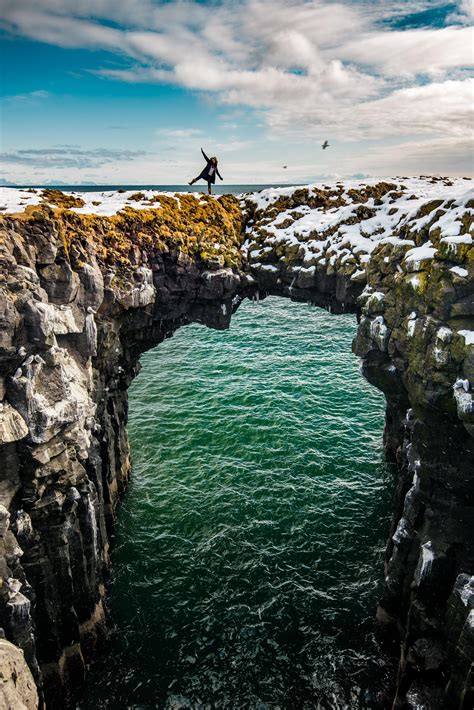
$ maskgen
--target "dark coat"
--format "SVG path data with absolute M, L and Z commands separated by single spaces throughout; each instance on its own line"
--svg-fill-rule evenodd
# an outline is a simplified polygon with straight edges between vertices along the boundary
M 198 179 L 202 179 L 206 181 L 211 183 L 215 183 L 216 179 L 216 173 L 222 181 L 223 179 L 219 172 L 217 167 L 212 166 L 211 161 L 204 152 L 201 147 L 201 151 L 207 163 L 206 167 L 203 170 L 198 177 Z

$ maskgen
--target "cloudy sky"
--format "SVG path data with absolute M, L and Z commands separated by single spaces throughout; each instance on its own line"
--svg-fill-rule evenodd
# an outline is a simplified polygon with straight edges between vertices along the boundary
M 325 176 L 443 174 L 473 174 L 473 100 L 473 0 L 339 0 L 0 0 L 2 49 L 2 112 L 0 117 L 2 178 L 18 183 L 44 183 L 173 184 L 186 182 L 202 168 L 199 148 L 218 156 L 226 183 L 270 183 L 311 181 Z M 331 147 L 323 152 L 319 145 L 327 138 Z

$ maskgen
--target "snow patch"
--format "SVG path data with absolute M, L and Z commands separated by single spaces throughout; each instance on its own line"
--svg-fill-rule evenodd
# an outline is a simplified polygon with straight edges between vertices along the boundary
M 437 339 L 444 343 L 448 343 L 451 342 L 452 336 L 452 332 L 450 328 L 444 326 L 439 328 L 436 334 Z
M 416 247 L 406 252 L 404 260 L 408 263 L 415 263 L 420 264 L 421 261 L 426 260 L 432 259 L 437 252 L 437 249 L 432 247 L 432 242 L 428 242 L 420 247 Z
M 458 266 L 453 267 L 448 270 L 456 275 L 462 278 L 466 278 L 468 276 L 468 272 L 467 270 L 463 268 Z
M 461 330 L 457 332 L 464 338 L 466 345 L 474 345 L 474 331 L 472 330 Z
M 449 245 L 464 244 L 470 245 L 474 242 L 471 236 L 467 234 L 463 234 L 465 235 L 456 236 L 442 237 L 440 241 Z
M 434 554 L 431 541 L 428 541 L 421 546 L 421 564 L 419 576 L 420 581 L 427 577 L 430 574 L 434 560 Z

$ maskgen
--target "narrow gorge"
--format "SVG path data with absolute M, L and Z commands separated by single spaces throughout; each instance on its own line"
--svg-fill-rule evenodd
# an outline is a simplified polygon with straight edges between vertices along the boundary
M 474 419 L 474 250 L 472 236 L 474 194 L 471 181 L 463 179 L 400 179 L 272 189 L 237 197 L 146 192 L 62 193 L 55 190 L 1 190 L 0 377 L 0 532 L 1 548 L 0 622 L 5 638 L 0 645 L 0 663 L 6 707 L 73 707 L 87 667 L 107 641 L 107 587 L 110 569 L 109 549 L 119 502 L 130 478 L 130 460 L 127 433 L 127 389 L 140 368 L 140 355 L 191 322 L 225 330 L 243 299 L 276 295 L 326 308 L 333 313 L 355 313 L 358 323 L 353 349 L 367 380 L 383 392 L 387 401 L 384 443 L 387 458 L 397 466 L 396 494 L 386 550 L 384 594 L 374 615 L 381 643 L 398 661 L 385 707 L 441 707 L 467 709 L 473 703 L 474 612 L 473 453 Z

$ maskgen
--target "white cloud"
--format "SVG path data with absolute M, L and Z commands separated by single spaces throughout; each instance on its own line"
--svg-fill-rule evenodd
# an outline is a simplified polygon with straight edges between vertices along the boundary
M 441 155 L 452 162 L 449 152 L 450 139 L 458 145 L 462 136 L 471 136 L 473 93 L 465 71 L 472 62 L 472 34 L 467 24 L 473 17 L 473 0 L 461 0 L 455 13 L 448 18 L 449 26 L 401 29 L 400 18 L 447 6 L 443 0 L 380 1 L 358 0 L 226 0 L 208 5 L 191 0 L 175 0 L 157 5 L 151 0 L 4 0 L 4 26 L 14 33 L 64 47 L 102 48 L 120 57 L 120 68 L 96 68 L 104 78 L 127 82 L 168 83 L 209 95 L 226 107 L 250 107 L 263 118 L 272 136 L 283 134 L 310 140 L 328 135 L 341 141 L 376 140 L 411 137 L 415 145 L 436 141 Z M 162 132 L 160 138 L 180 142 L 198 137 L 193 130 L 177 128 Z M 239 138 L 230 138 L 229 144 L 239 145 Z M 421 162 L 424 154 L 417 149 L 416 155 Z
M 380 165 L 384 164 L 385 168 L 384 174 L 419 174 L 421 164 L 425 174 L 437 173 L 441 174 L 472 175 L 474 168 L 474 159 L 472 151 L 472 136 L 462 136 L 454 137 L 448 136 L 443 138 L 429 139 L 402 142 L 389 146 L 379 146 L 368 150 L 364 160 L 364 168 L 375 174 L 380 174 Z
M 474 0 L 460 0 L 458 11 L 452 14 L 448 17 L 448 21 L 455 22 L 463 24 L 471 24 L 474 20 Z
M 165 128 L 161 128 L 163 129 L 158 129 L 157 134 L 165 138 L 178 139 L 182 140 L 185 139 L 193 138 L 202 134 L 201 129 L 189 128 L 171 129 Z
M 474 4 L 473 0 L 463 0 L 460 4 L 460 14 L 468 20 L 474 20 Z
M 47 91 L 42 89 L 40 90 L 35 90 L 30 92 L 8 96 L 4 96 L 4 100 L 9 101 L 22 101 L 40 99 L 47 99 L 52 95 Z
M 366 66 L 372 66 L 384 75 L 394 77 L 407 77 L 419 74 L 436 74 L 448 69 L 469 67 L 473 64 L 472 31 L 469 27 L 447 27 L 439 29 L 427 29 L 384 32 L 366 34 L 336 49 L 336 53 L 340 58 Z
M 87 168 L 132 161 L 137 158 L 145 155 L 144 151 L 135 151 L 124 149 L 112 149 L 100 148 L 89 150 L 75 146 L 59 145 L 45 148 L 36 148 L 20 149 L 15 151 L 0 153 L 0 162 L 7 170 L 17 165 L 28 165 L 37 168 L 60 168 Z
M 472 137 L 473 132 L 472 113 L 472 99 L 474 88 L 474 80 L 468 79 L 462 81 L 448 81 L 406 88 L 397 90 L 380 99 L 359 104 L 356 115 L 353 114 L 350 126 L 351 112 L 346 110 L 334 118 L 340 129 L 348 128 L 347 136 L 354 138 L 382 138 L 387 136 L 417 134 L 433 134 Z
M 69 17 L 46 13 L 42 9 L 24 8 L 25 2 L 20 2 L 5 12 L 3 19 L 3 24 L 21 35 L 65 48 L 75 48 L 79 47 L 108 49 L 114 51 L 120 51 L 121 41 L 123 33 L 119 30 L 101 25 L 95 22 L 78 19 L 73 16 Z

